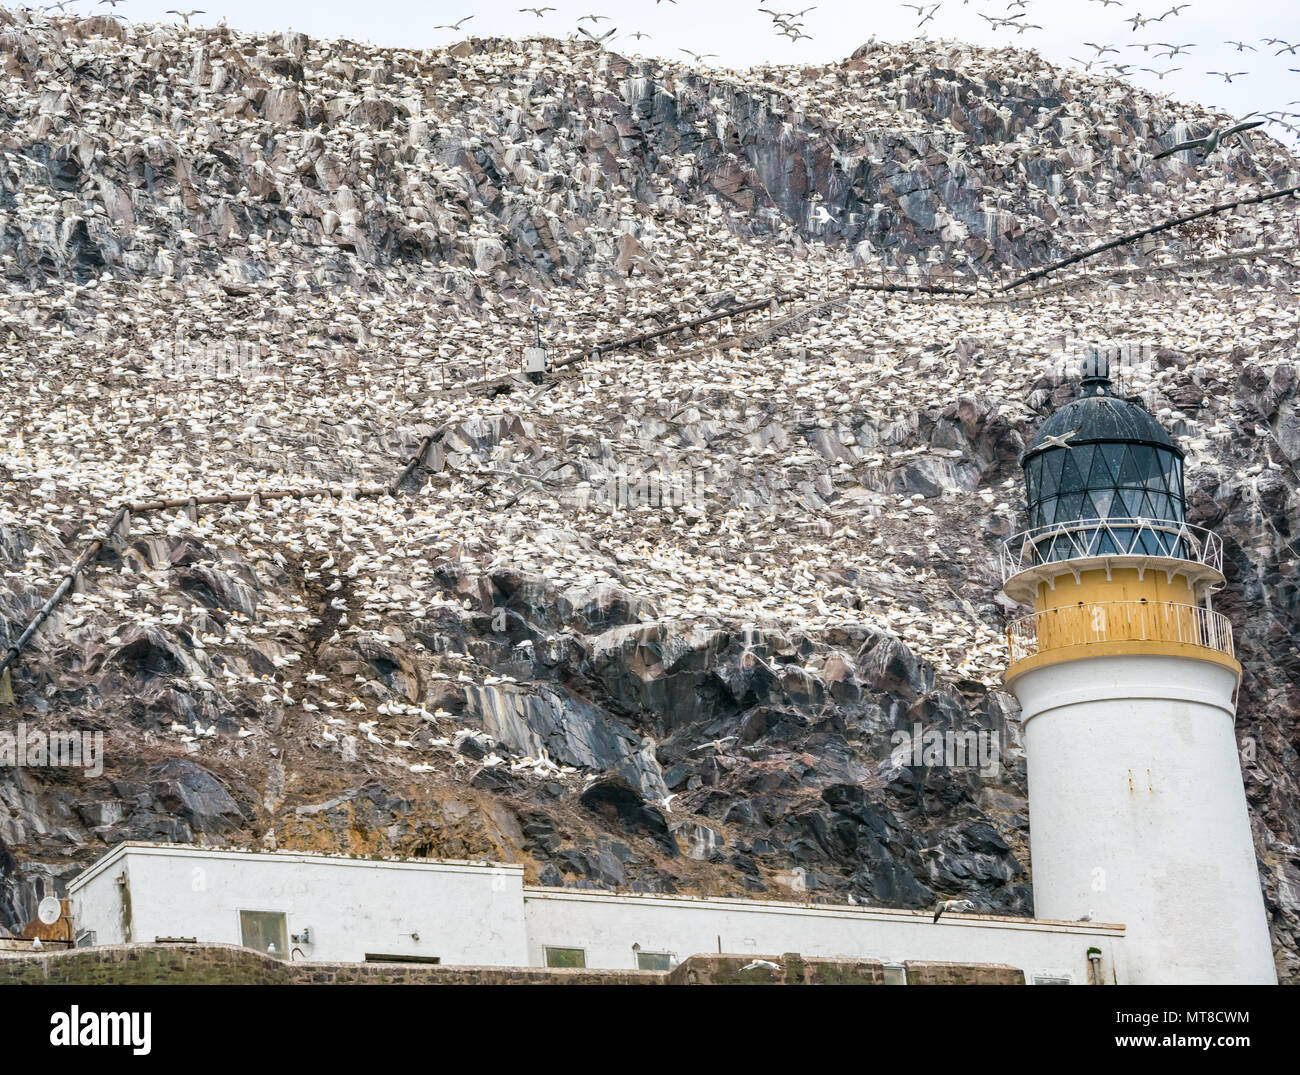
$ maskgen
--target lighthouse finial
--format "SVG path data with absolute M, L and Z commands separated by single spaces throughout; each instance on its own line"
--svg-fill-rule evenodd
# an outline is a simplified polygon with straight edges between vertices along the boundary
M 1081 388 L 1084 395 L 1099 395 L 1108 393 L 1110 385 L 1110 365 L 1108 352 L 1099 348 L 1091 348 L 1081 364 Z

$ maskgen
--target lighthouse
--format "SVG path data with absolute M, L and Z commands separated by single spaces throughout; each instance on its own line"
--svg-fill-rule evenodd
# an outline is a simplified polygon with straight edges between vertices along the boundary
M 1009 625 L 1006 683 L 1021 704 L 1028 772 L 1030 839 L 1035 915 L 1039 918 L 1123 923 L 1126 927 L 1122 979 L 1132 983 L 1273 983 L 1277 982 L 1234 733 L 1236 693 L 1241 677 L 1229 621 L 1212 607 L 1212 594 L 1223 585 L 1221 540 L 1185 521 L 1182 451 L 1143 406 L 1113 394 L 1106 355 L 1095 353 L 1083 362 L 1079 394 L 1040 426 L 1023 458 L 1029 528 L 1003 545 L 1003 588 L 1010 598 L 1035 610 Z

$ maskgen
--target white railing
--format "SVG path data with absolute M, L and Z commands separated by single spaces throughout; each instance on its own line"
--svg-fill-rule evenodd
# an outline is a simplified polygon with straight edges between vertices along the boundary
M 1011 663 L 1023 660 L 1040 653 L 1071 647 L 1113 642 L 1158 641 L 1188 644 L 1233 656 L 1233 636 L 1231 622 L 1220 613 L 1193 605 L 1167 602 L 1128 601 L 1076 604 L 1047 610 L 1013 621 L 1006 631 Z
M 1135 555 L 1179 559 L 1203 564 L 1222 572 L 1223 548 L 1221 539 L 1211 531 L 1182 522 L 1144 518 L 1108 518 L 1104 519 L 1081 519 L 1039 527 L 1019 533 L 1006 540 L 999 551 L 1003 582 L 1020 573 L 1043 564 L 1104 556 Z

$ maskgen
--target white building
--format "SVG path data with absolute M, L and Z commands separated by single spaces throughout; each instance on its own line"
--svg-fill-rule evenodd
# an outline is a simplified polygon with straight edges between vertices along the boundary
M 1123 926 L 982 915 L 947 915 L 935 923 L 931 912 L 854 906 L 726 898 L 695 898 L 525 886 L 524 911 L 530 965 L 546 965 L 548 950 L 582 949 L 587 966 L 615 968 L 671 966 L 693 954 L 717 953 L 768 955 L 795 952 L 807 957 L 876 959 L 890 965 L 911 960 L 1005 964 L 1023 969 L 1027 982 L 1090 984 L 1089 949 L 1099 955 L 1098 973 L 1106 983 L 1124 980 Z
M 79 944 L 107 944 L 154 940 L 164 937 L 242 944 L 279 956 L 326 961 L 361 961 L 377 955 L 435 958 L 447 964 L 525 966 L 528 954 L 522 915 L 523 867 L 440 861 L 332 856 L 292 852 L 218 851 L 184 845 L 122 843 L 70 883 L 74 931 Z
M 1028 982 L 1126 982 L 1123 926 L 978 915 L 947 915 L 935 923 L 930 912 L 742 899 L 690 898 L 525 886 L 520 865 L 210 849 L 173 844 L 122 843 L 69 883 L 74 931 L 80 945 L 183 939 L 247 945 L 283 958 L 346 962 L 394 958 L 464 965 L 666 969 L 694 954 L 781 954 L 868 959 L 900 964 L 907 960 L 1010 964 L 1023 970 Z

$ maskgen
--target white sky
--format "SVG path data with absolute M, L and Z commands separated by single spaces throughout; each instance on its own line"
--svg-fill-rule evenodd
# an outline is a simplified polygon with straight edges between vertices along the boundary
M 249 31 L 300 30 L 314 37 L 337 37 L 412 48 L 438 47 L 467 36 L 524 36 L 541 32 L 561 38 L 575 32 L 581 14 L 607 15 L 597 33 L 616 27 L 619 34 L 608 44 L 618 51 L 686 60 L 680 49 L 719 54 L 708 63 L 740 68 L 759 63 L 823 63 L 844 58 L 872 36 L 894 42 L 918 37 L 918 14 L 895 0 L 823 0 L 801 20 L 812 39 L 793 42 L 777 34 L 771 17 L 760 13 L 758 0 L 460 0 L 180 0 L 124 0 L 114 10 L 133 21 L 177 21 L 165 9 L 204 3 L 205 13 L 194 17 L 195 24 L 212 25 L 224 16 L 231 27 Z M 1028 46 L 1059 64 L 1094 56 L 1084 41 L 1118 47 L 1121 55 L 1107 54 L 1103 60 L 1135 65 L 1127 77 L 1139 84 L 1240 115 L 1255 111 L 1299 111 L 1300 85 L 1300 52 L 1275 56 L 1281 45 L 1264 46 L 1262 37 L 1300 44 L 1300 0 L 1194 0 L 1177 14 L 1134 31 L 1124 20 L 1138 14 L 1159 16 L 1179 0 L 1124 0 L 1104 6 L 1100 0 L 1036 0 L 1007 9 L 1007 0 L 943 0 L 924 30 L 931 37 L 955 38 L 979 44 Z M 1019 34 L 1009 29 L 994 30 L 980 15 L 1003 16 L 1025 11 L 1019 22 L 1043 26 Z M 1126 45 L 1155 41 L 1196 46 L 1170 60 Z M 764 6 L 782 12 L 808 7 L 812 0 L 770 0 Z M 69 12 L 109 11 L 95 0 L 74 0 Z M 557 8 L 541 18 L 518 10 L 524 3 Z M 1183 68 L 1161 80 L 1136 68 Z M 472 14 L 460 32 L 434 28 Z M 1208 71 L 1249 72 L 1230 83 Z M 1240 39 L 1258 51 L 1239 51 L 1225 42 Z M 638 41 L 626 36 L 635 30 L 651 36 Z M 1270 133 L 1285 136 L 1275 125 Z

